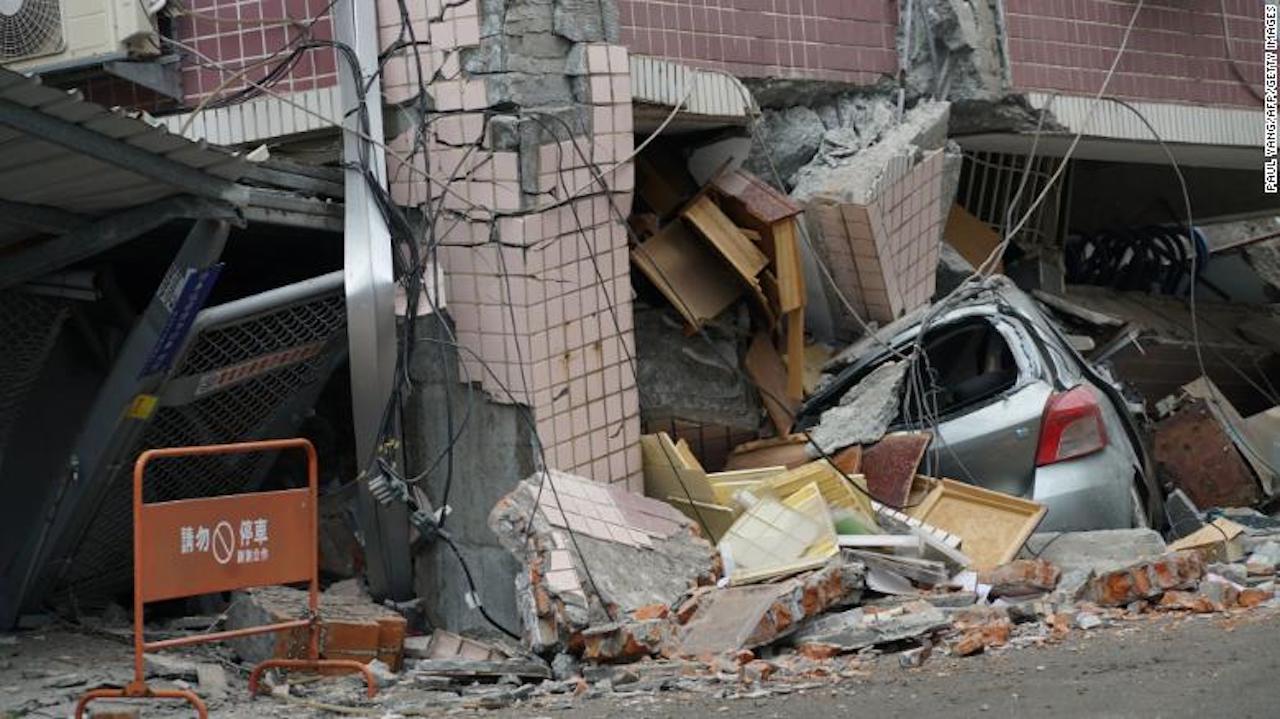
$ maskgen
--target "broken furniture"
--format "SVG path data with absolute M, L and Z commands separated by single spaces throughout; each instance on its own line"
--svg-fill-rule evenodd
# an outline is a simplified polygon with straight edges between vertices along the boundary
M 1193 442 L 1227 438 L 1239 453 L 1226 451 L 1227 444 L 1220 444 L 1221 449 L 1215 455 L 1203 454 L 1196 460 L 1218 463 L 1221 472 L 1202 471 L 1199 479 L 1209 486 L 1220 485 L 1228 493 L 1242 495 L 1239 499 L 1218 500 L 1187 491 L 1198 506 L 1247 506 L 1253 502 L 1246 499 L 1260 489 L 1264 496 L 1273 496 L 1280 487 L 1280 463 L 1276 462 L 1280 441 L 1280 425 L 1275 424 L 1276 410 L 1271 408 L 1246 419 L 1216 385 L 1206 377 L 1201 377 L 1182 387 L 1181 396 L 1173 398 L 1173 405 L 1185 398 L 1185 406 L 1179 406 L 1175 417 L 1189 410 L 1193 414 L 1212 417 L 1214 427 L 1203 426 L 1204 434 L 1194 440 L 1188 439 L 1183 448 L 1189 447 Z M 1156 431 L 1156 459 L 1158 467 L 1167 467 L 1172 471 L 1177 448 L 1161 440 L 1163 426 L 1173 418 L 1160 421 Z M 1188 480 L 1184 473 L 1182 477 L 1170 477 L 1180 487 L 1179 480 Z M 1247 464 L 1247 468 L 1237 465 L 1240 458 Z M 1169 460 L 1167 464 L 1162 463 L 1162 458 Z
M 910 515 L 922 522 L 960 537 L 964 553 L 971 558 L 976 569 L 990 569 L 1012 560 L 1046 515 L 1048 508 L 1036 502 L 1007 495 L 947 479 L 941 479 L 920 504 L 910 509 Z
M 709 184 L 695 192 L 681 167 L 662 167 L 663 163 L 647 157 L 640 163 L 638 198 L 652 211 L 636 210 L 629 225 L 641 236 L 632 252 L 632 262 L 682 318 L 691 332 L 698 330 L 746 297 L 755 332 L 743 362 L 744 370 L 761 390 L 762 400 L 776 431 L 784 434 L 790 427 L 796 404 L 804 397 L 807 359 L 804 329 L 805 288 L 797 237 L 796 219 L 803 209 L 759 178 L 740 170 L 719 173 Z

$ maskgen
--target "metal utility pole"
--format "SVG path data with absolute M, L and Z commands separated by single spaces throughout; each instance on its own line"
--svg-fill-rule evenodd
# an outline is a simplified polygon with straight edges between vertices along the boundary
M 395 290 L 390 233 L 365 173 L 371 173 L 379 187 L 387 187 L 383 138 L 380 81 L 369 82 L 376 75 L 378 60 L 376 4 L 373 0 L 339 0 L 334 8 L 336 40 L 352 50 L 359 65 L 359 78 L 352 66 L 351 55 L 340 47 L 338 53 L 343 110 L 343 159 L 347 166 L 345 177 L 344 262 L 354 432 L 360 469 L 365 471 L 377 451 L 377 445 L 394 383 L 397 342 L 394 301 Z M 366 572 L 370 590 L 375 597 L 402 600 L 413 596 L 407 508 L 398 503 L 385 507 L 374 500 L 365 481 L 360 483 L 358 500 L 359 518 L 366 557 Z

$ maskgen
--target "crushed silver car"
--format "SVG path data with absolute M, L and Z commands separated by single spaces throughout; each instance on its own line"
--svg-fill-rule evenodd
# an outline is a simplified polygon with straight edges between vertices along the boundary
M 889 430 L 927 429 L 935 435 L 921 471 L 1040 501 L 1049 508 L 1041 530 L 1084 530 L 1153 525 L 1163 516 L 1162 501 L 1138 428 L 1121 394 L 1073 349 L 1068 341 L 1032 298 L 1000 275 L 966 287 L 931 318 L 913 361 L 913 382 L 904 383 L 902 408 Z M 920 335 L 924 312 L 919 310 L 858 341 L 828 363 L 829 380 L 799 411 L 796 426 L 807 430 L 817 425 L 822 414 L 874 369 L 910 352 Z

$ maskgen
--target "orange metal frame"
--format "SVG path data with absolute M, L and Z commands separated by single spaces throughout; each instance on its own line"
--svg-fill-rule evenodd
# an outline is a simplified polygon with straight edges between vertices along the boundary
M 152 449 L 143 452 L 135 462 L 133 476 L 134 588 L 134 679 L 121 689 L 99 689 L 86 692 L 77 703 L 75 717 L 81 719 L 89 702 L 105 698 L 148 699 L 183 699 L 193 706 L 201 719 L 208 719 L 207 706 L 194 691 L 152 689 L 144 679 L 144 653 L 148 651 L 269 633 L 305 627 L 309 629 L 308 659 L 269 659 L 254 666 L 249 678 L 250 697 L 257 695 L 260 676 L 266 668 L 300 669 L 318 671 L 322 669 L 349 669 L 364 674 L 369 698 L 376 694 L 378 684 L 367 666 L 353 660 L 328 660 L 319 658 L 320 633 L 318 547 L 318 462 L 315 448 L 308 439 L 295 438 L 216 445 Z M 311 500 L 308 617 L 285 622 L 151 642 L 144 641 L 143 605 L 144 580 L 140 550 L 143 497 L 143 476 L 147 463 L 156 458 L 276 451 L 301 448 L 307 455 L 309 491 Z

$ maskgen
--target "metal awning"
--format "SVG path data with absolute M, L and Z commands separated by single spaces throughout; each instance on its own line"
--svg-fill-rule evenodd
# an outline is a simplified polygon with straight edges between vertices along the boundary
M 239 208 L 251 202 L 249 190 L 236 182 L 249 168 L 242 156 L 176 135 L 149 120 L 145 114 L 111 110 L 83 99 L 79 92 L 46 87 L 37 79 L 0 67 L 0 288 L 11 286 L 61 268 L 129 240 L 176 218 L 239 218 Z
M 1163 140 L 1180 165 L 1229 169 L 1261 170 L 1262 155 L 1258 148 L 1263 119 L 1261 109 L 1185 105 L 1172 103 L 1135 101 L 1128 102 L 1129 107 L 1105 100 L 1096 103 L 1093 97 L 1029 92 L 1025 97 L 1032 108 L 1049 110 L 1060 127 L 1046 131 L 1037 139 L 1034 132 L 986 132 L 953 137 L 967 150 L 1019 154 L 1027 154 L 1034 144 L 1038 156 L 1063 157 L 1077 132 L 1083 133 L 1073 155 L 1075 159 L 1167 165 L 1168 158 L 1152 130 Z M 1145 116 L 1151 128 L 1142 121 Z

